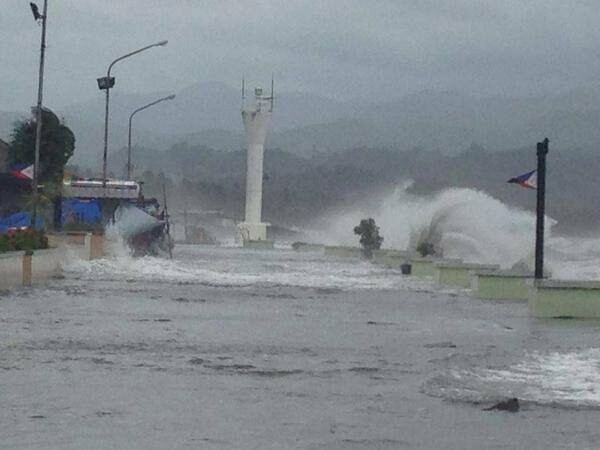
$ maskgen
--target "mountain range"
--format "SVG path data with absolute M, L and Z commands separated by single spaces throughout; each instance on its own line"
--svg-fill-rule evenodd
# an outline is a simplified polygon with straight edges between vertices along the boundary
M 389 101 L 340 101 L 313 93 L 276 92 L 272 129 L 266 146 L 304 156 L 361 147 L 386 147 L 406 150 L 420 148 L 440 151 L 445 154 L 456 154 L 475 143 L 493 151 L 531 145 L 547 136 L 557 148 L 597 147 L 600 142 L 600 89 L 578 89 L 546 96 L 520 98 L 477 98 L 464 93 L 425 91 L 395 99 L 392 94 Z M 134 118 L 134 144 L 165 151 L 175 144 L 185 142 L 191 145 L 201 145 L 218 150 L 239 150 L 242 146 L 242 126 L 240 116 L 241 98 L 239 90 L 221 83 L 211 82 L 195 84 L 176 93 L 176 98 L 141 113 Z M 98 167 L 102 149 L 104 110 L 104 97 L 100 91 L 95 99 L 54 110 L 74 131 L 78 143 L 73 162 L 83 166 Z M 130 94 L 119 92 L 116 87 L 111 93 L 110 152 L 126 147 L 128 116 L 134 109 L 169 93 Z M 0 110 L 0 138 L 7 139 L 14 121 L 28 114 Z
M 405 151 L 395 148 L 362 148 L 319 154 L 307 158 L 277 149 L 267 149 L 265 153 L 263 187 L 263 211 L 266 221 L 285 226 L 305 225 L 313 219 L 341 209 L 356 209 L 360 205 L 372 207 L 409 180 L 413 181 L 409 191 L 420 196 L 432 195 L 449 188 L 467 188 L 486 192 L 506 204 L 530 211 L 535 210 L 535 192 L 510 184 L 506 180 L 535 168 L 536 160 L 535 146 L 493 152 L 475 145 L 455 155 L 445 155 L 438 151 Z M 144 166 L 136 166 L 135 178 L 143 181 L 146 195 L 160 197 L 165 183 L 170 194 L 170 206 L 180 211 L 186 204 L 199 210 L 218 210 L 229 217 L 242 218 L 244 212 L 246 156 L 244 151 L 220 151 L 201 146 L 177 144 L 167 152 L 137 147 L 133 150 L 134 158 L 144 162 Z M 565 234 L 597 233 L 600 224 L 600 198 L 595 184 L 600 167 L 600 159 L 593 148 L 561 151 L 551 146 L 548 156 L 547 179 L 547 214 L 558 223 L 553 230 Z M 126 160 L 126 150 L 113 154 L 112 169 L 116 173 L 123 168 Z

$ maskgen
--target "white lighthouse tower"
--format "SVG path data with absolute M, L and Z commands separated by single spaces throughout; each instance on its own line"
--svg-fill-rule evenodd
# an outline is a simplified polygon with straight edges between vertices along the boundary
M 262 197 L 263 175 L 264 144 L 267 130 L 272 116 L 273 106 L 273 82 L 272 80 L 271 96 L 263 94 L 262 88 L 255 88 L 255 103 L 246 109 L 244 102 L 245 97 L 244 86 L 242 81 L 242 95 L 243 103 L 241 112 L 245 130 L 245 137 L 247 152 L 246 201 L 245 208 L 245 221 L 238 224 L 238 231 L 245 247 L 272 248 L 274 242 L 267 240 L 267 223 L 262 222 Z

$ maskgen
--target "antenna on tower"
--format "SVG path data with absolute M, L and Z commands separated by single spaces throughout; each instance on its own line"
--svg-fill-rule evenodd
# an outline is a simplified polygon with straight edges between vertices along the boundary
M 242 101 L 242 110 L 245 106 L 245 78 L 246 77 L 242 76 L 242 85 L 241 89 Z
M 270 100 L 271 100 L 270 110 L 271 112 L 273 111 L 274 95 L 274 74 L 272 74 L 271 87 L 271 96 Z

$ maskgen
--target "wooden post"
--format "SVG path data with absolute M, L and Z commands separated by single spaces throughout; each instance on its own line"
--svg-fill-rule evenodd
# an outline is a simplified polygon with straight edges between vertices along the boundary
M 33 251 L 29 250 L 23 254 L 22 261 L 22 287 L 32 287 L 32 261 Z
M 93 232 L 91 236 L 90 243 L 90 252 L 89 259 L 92 260 L 96 259 L 100 259 L 104 257 L 104 235 L 101 233 Z

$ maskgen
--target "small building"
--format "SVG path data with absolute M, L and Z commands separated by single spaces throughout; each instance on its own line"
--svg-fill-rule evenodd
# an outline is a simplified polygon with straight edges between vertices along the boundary
M 10 174 L 10 169 L 8 159 L 8 143 L 0 139 L 0 218 L 4 217 L 19 211 L 22 209 L 23 199 L 27 194 L 31 192 L 31 183 L 27 180 L 21 180 Z

